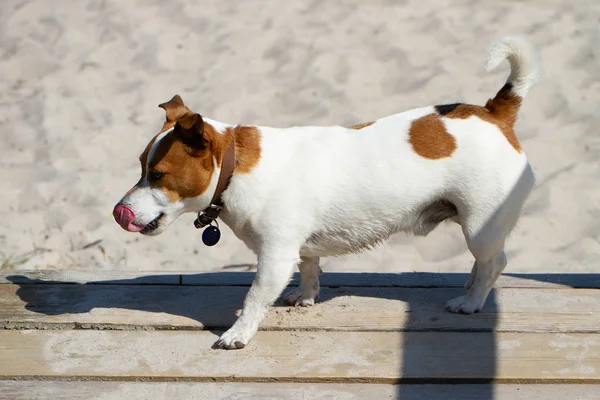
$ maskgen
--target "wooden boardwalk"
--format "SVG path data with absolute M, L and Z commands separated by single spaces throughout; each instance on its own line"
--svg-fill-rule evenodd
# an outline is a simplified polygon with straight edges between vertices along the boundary
M 445 301 L 462 293 L 466 274 L 368 274 L 332 273 L 323 275 L 321 301 L 312 308 L 274 307 L 251 343 L 244 350 L 230 351 L 210 349 L 219 334 L 233 323 L 254 274 L 250 273 L 176 274 L 135 275 L 130 273 L 71 271 L 2 271 L 0 278 L 0 399 L 81 399 L 100 398 L 241 399 L 413 399 L 600 399 L 600 275 L 538 274 L 502 276 L 481 313 L 469 316 L 444 312 Z

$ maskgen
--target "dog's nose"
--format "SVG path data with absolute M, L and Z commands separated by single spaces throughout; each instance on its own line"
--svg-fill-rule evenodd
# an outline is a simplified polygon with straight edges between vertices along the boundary
M 139 232 L 144 228 L 134 224 L 135 216 L 134 212 L 126 206 L 122 205 L 116 205 L 113 211 L 113 215 L 117 223 L 124 229 L 131 232 Z

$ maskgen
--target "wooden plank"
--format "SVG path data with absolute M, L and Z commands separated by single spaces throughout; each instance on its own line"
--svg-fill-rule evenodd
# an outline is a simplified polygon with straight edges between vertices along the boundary
M 282 383 L 213 383 L 183 382 L 110 382 L 90 381 L 86 382 L 28 381 L 0 381 L 0 400 L 37 400 L 42 399 L 65 400 L 87 400 L 97 398 L 100 393 L 103 400 L 119 400 L 123 399 L 136 400 L 156 399 L 217 400 L 235 399 L 254 400 L 279 400 L 283 399 L 296 400 L 354 399 L 358 400 L 371 399 L 433 399 L 456 400 L 482 400 L 486 399 L 505 400 L 523 399 L 532 400 L 591 400 L 600 392 L 600 385 L 508 385 L 504 384 L 492 385 L 481 384 L 461 385 L 416 385 L 354 384 L 348 385 L 330 384 Z
M 600 383 L 600 334 L 479 333 L 433 332 L 258 332 L 254 339 L 245 349 L 238 351 L 212 350 L 212 346 L 219 333 L 174 331 L 147 332 L 139 331 L 74 331 L 0 330 L 0 380 L 29 378 L 74 377 L 80 379 L 226 381 L 328 382 L 421 383 L 451 383 L 470 382 L 523 383 L 527 382 Z
M 274 307 L 260 328 L 264 330 L 301 330 L 422 331 L 426 330 L 459 331 L 587 332 L 600 332 L 600 291 L 591 289 L 497 289 L 492 292 L 482 312 L 474 315 L 458 315 L 446 312 L 444 308 L 445 301 L 464 293 L 464 289 L 443 288 L 435 289 L 400 288 L 322 288 L 321 302 L 311 308 Z M 146 329 L 217 329 L 231 326 L 247 292 L 247 287 L 200 287 L 92 285 L 0 285 L 0 328 L 11 329 L 33 328 L 42 329 L 118 329 L 123 330 Z
M 249 286 L 254 278 L 255 272 L 210 272 L 194 274 L 187 272 L 148 272 L 101 270 L 26 270 L 12 271 L 2 270 L 0 274 L 0 284 L 34 284 L 79 283 L 113 285 L 146 285 L 150 284 L 204 286 Z M 326 287 L 421 287 L 425 288 L 436 287 L 462 287 L 468 277 L 467 273 L 344 273 L 334 272 L 321 275 L 321 286 Z M 600 274 L 522 274 L 506 273 L 499 278 L 496 287 L 564 288 L 568 287 L 579 288 L 600 288 Z M 299 282 L 299 273 L 294 273 L 290 285 L 297 286 Z

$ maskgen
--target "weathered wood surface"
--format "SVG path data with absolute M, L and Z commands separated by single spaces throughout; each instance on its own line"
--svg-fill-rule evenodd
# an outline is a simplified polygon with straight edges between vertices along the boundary
M 446 301 L 464 293 L 464 289 L 454 288 L 425 289 L 419 288 L 378 288 L 343 287 L 322 289 L 321 302 L 309 308 L 274 307 L 260 329 L 271 330 L 406 331 L 440 330 L 445 331 L 600 332 L 600 289 L 527 289 L 501 288 L 492 292 L 482 312 L 474 315 L 459 315 L 446 312 L 443 307 Z M 0 328 L 11 329 L 33 328 L 40 329 L 72 329 L 76 328 L 109 329 L 211 329 L 229 327 L 233 322 L 247 292 L 247 287 L 216 287 L 117 285 L 27 285 L 0 285 Z
M 2 271 L 0 283 L 0 399 L 56 398 L 83 399 L 102 393 L 104 399 L 131 398 L 240 398 L 259 399 L 391 398 L 498 399 L 528 398 L 550 399 L 594 399 L 600 391 L 600 283 L 597 276 L 578 274 L 503 275 L 481 313 L 468 316 L 445 313 L 444 302 L 465 292 L 462 286 L 467 274 L 324 274 L 320 302 L 312 308 L 273 307 L 253 341 L 244 350 L 226 351 L 211 348 L 220 333 L 234 322 L 254 273 L 166 274 L 81 271 L 39 271 L 28 273 Z
M 592 334 L 481 333 L 465 332 L 283 332 L 261 331 L 243 351 L 212 351 L 211 346 L 218 336 L 212 332 L 162 331 L 158 332 L 77 330 L 73 331 L 3 330 L 0 334 L 0 375 L 2 379 L 32 377 L 63 377 L 86 378 L 105 377 L 125 380 L 140 379 L 183 379 L 195 381 L 242 381 L 323 382 L 334 381 L 392 383 L 414 380 L 423 381 L 453 381 L 540 382 L 547 381 L 600 383 L 600 335 Z
M 38 400 L 42 399 L 63 400 L 86 400 L 100 398 L 104 400 L 146 400 L 150 399 L 221 400 L 332 400 L 398 399 L 451 400 L 513 400 L 517 399 L 538 400 L 593 400 L 595 394 L 600 393 L 600 385 L 530 385 L 506 384 L 488 385 L 483 384 L 461 385 L 422 385 L 342 384 L 270 383 L 237 383 L 233 384 L 185 382 L 101 382 L 97 381 L 81 382 L 31 381 L 0 381 L 0 400 Z
M 43 284 L 66 283 L 147 285 L 151 284 L 203 286 L 249 286 L 254 278 L 255 272 L 215 272 L 192 274 L 188 272 L 155 272 L 75 270 L 2 270 L 0 274 L 0 284 L 5 283 L 25 284 L 30 283 Z M 325 273 L 321 277 L 321 285 L 331 287 L 341 286 L 353 287 L 462 287 L 468 278 L 468 273 Z M 600 274 L 588 274 L 584 273 L 566 274 L 555 273 L 545 274 L 520 274 L 507 272 L 498 279 L 496 287 L 505 288 L 515 287 L 542 288 L 559 288 L 563 287 L 584 288 L 600 288 Z M 299 274 L 295 273 L 290 285 L 298 285 Z

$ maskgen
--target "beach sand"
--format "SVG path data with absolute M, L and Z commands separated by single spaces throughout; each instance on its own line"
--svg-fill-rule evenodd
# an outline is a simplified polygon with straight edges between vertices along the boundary
M 539 180 L 506 247 L 509 261 L 506 272 L 598 272 L 600 256 L 600 55 L 600 2 L 594 0 L 472 1 L 222 1 L 128 1 L 4 0 L 0 21 L 0 252 L 3 268 L 160 270 L 198 271 L 245 270 L 256 258 L 225 226 L 221 242 L 213 248 L 205 247 L 193 225 L 194 215 L 183 216 L 159 237 L 146 237 L 125 232 L 112 220 L 112 207 L 140 177 L 139 154 L 164 121 L 164 111 L 156 106 L 178 93 L 194 111 L 223 122 L 272 126 L 353 124 L 368 121 L 416 107 L 459 101 L 482 105 L 500 89 L 508 74 L 508 63 L 488 75 L 482 67 L 489 44 L 505 34 L 522 34 L 540 49 L 543 77 L 524 101 L 516 132 Z M 469 272 L 472 261 L 458 225 L 446 224 L 424 239 L 398 234 L 372 252 L 321 260 L 325 271 L 410 271 Z

